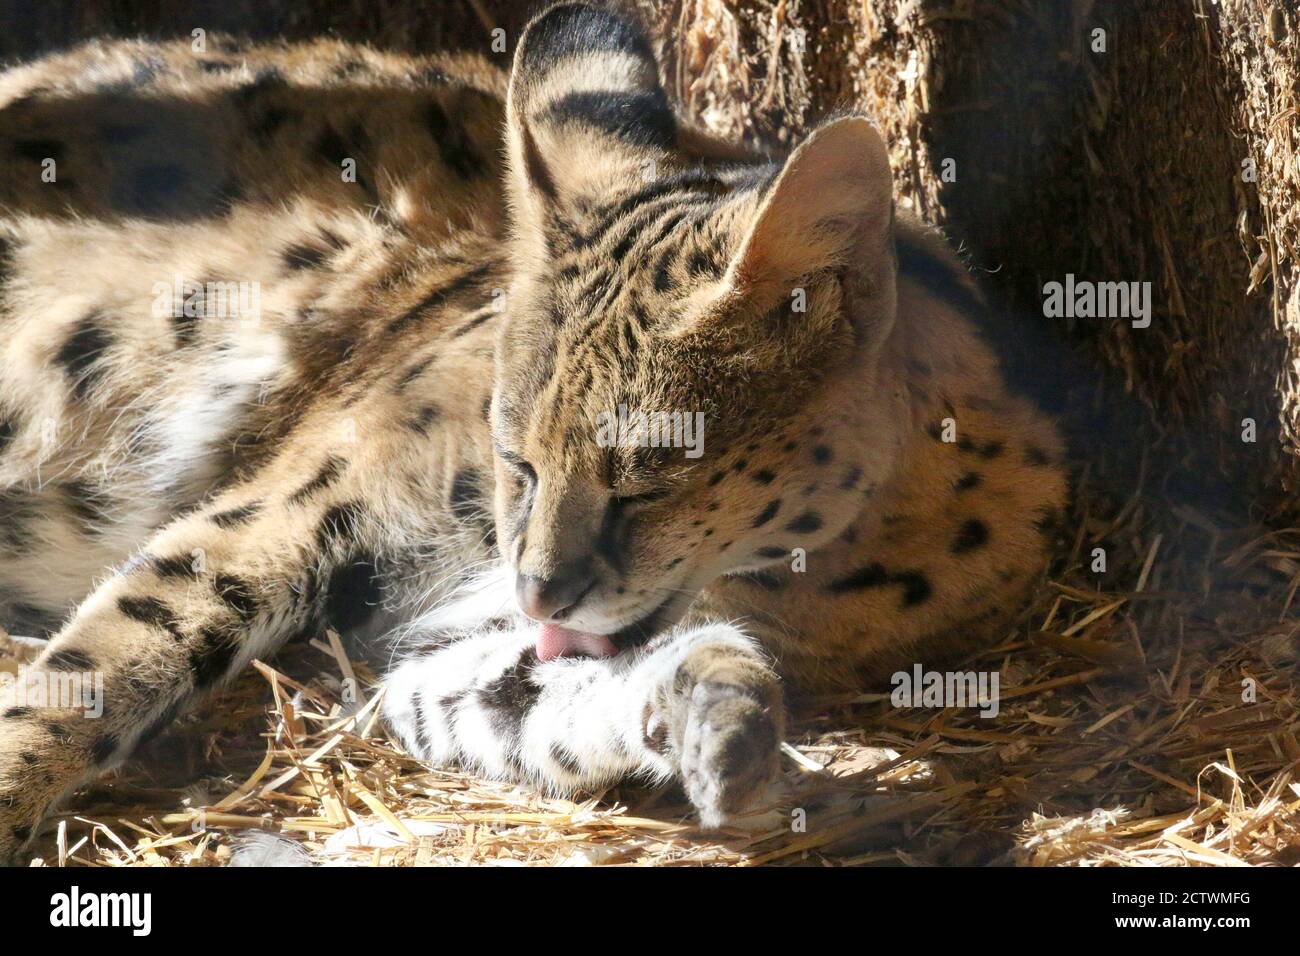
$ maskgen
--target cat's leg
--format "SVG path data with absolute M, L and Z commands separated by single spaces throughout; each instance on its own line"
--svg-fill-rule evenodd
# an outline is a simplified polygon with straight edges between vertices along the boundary
M 0 862 L 11 862 L 52 804 L 83 782 L 121 761 L 140 741 L 161 730 L 204 693 L 321 617 L 358 619 L 378 600 L 376 555 L 384 553 L 381 525 L 374 513 L 383 482 L 343 456 L 291 448 L 254 478 L 155 533 L 138 555 L 97 587 L 18 683 L 0 684 Z
M 565 658 L 540 663 L 534 650 L 535 628 L 476 634 L 404 662 L 389 676 L 385 704 L 386 718 L 410 752 L 433 763 L 457 762 L 493 777 L 529 783 L 559 793 L 596 790 L 630 776 L 659 780 L 680 778 L 705 827 L 718 827 L 758 798 L 776 773 L 783 722 L 781 691 L 775 672 L 754 642 L 731 624 L 711 624 L 680 629 L 657 638 L 644 648 L 607 659 Z

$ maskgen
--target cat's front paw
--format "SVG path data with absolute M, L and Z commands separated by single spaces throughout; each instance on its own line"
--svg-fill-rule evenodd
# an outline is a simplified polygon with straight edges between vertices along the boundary
M 0 866 L 17 866 L 52 806 L 86 771 L 86 748 L 73 743 L 71 735 L 77 728 L 75 712 L 52 708 L 46 709 L 15 702 L 13 698 L 0 695 Z
M 761 700 L 737 685 L 705 681 L 696 684 L 691 693 L 684 732 L 680 744 L 681 772 L 686 793 L 697 810 L 702 826 L 707 829 L 717 828 L 752 805 L 764 794 L 778 771 L 781 724 L 779 703 Z
M 11 775 L 5 774 L 0 779 L 0 868 L 19 865 L 39 821 L 38 814 L 25 797 L 20 785 L 16 783 Z

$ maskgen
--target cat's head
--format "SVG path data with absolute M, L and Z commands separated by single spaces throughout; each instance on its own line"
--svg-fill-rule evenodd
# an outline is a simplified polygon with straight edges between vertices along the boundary
M 679 619 L 700 589 L 722 574 L 788 560 L 794 548 L 813 549 L 840 532 L 858 512 L 872 471 L 860 448 L 837 445 L 836 433 L 871 395 L 829 396 L 828 384 L 848 366 L 868 367 L 896 318 L 891 176 L 885 144 L 869 121 L 844 115 L 817 127 L 783 162 L 723 163 L 692 156 L 661 86 L 650 44 L 635 24 L 603 8 L 564 3 L 538 16 L 520 39 L 510 84 L 507 133 L 514 275 L 499 351 L 491 419 L 498 460 L 497 539 L 515 573 L 522 610 L 546 624 L 543 656 L 579 650 L 602 654 L 636 644 Z

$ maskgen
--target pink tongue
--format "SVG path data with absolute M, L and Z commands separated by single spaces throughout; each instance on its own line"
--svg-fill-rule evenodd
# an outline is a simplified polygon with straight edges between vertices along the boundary
M 553 624 L 542 624 L 536 641 L 536 652 L 540 661 L 548 661 L 558 657 L 569 656 L 611 657 L 618 653 L 618 649 L 607 636 L 586 633 L 569 629 Z

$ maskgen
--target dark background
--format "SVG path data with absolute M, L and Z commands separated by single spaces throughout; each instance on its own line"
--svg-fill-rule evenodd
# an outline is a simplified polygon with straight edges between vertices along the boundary
M 450 46 L 488 49 L 490 24 L 506 28 L 510 37 L 516 36 L 532 6 L 527 3 L 471 2 L 464 0 L 345 0 L 324 3 L 319 0 L 83 0 L 75 3 L 41 0 L 1 0 L 0 5 L 0 56 L 12 62 L 94 37 L 139 37 L 162 38 L 188 36 L 195 27 L 250 36 L 258 39 L 311 37 L 326 34 L 388 48 L 415 52 Z

